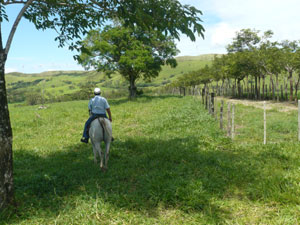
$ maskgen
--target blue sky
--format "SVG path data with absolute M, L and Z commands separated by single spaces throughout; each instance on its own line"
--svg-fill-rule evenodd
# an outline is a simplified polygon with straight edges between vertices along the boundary
M 205 31 L 205 39 L 197 38 L 196 42 L 191 42 L 187 37 L 182 36 L 177 46 L 181 52 L 179 56 L 188 55 L 192 56 L 211 53 L 226 53 L 225 46 L 230 43 L 236 31 L 245 28 L 253 28 L 263 31 L 270 29 L 274 31 L 274 40 L 282 40 L 287 39 L 292 40 L 296 40 L 300 39 L 300 30 L 299 26 L 300 16 L 300 0 L 204 0 L 180 0 L 181 3 L 192 5 L 204 12 L 202 18 Z M 58 48 L 58 42 L 53 41 L 57 35 L 55 31 L 50 30 L 44 31 L 36 31 L 34 25 L 22 19 L 15 34 L 6 65 L 6 72 L 12 72 L 37 73 L 45 71 L 60 70 L 84 70 L 72 59 L 75 52 L 71 52 L 67 47 L 63 48 Z M 5 42 L 13 22 L 20 8 L 13 6 L 7 6 L 7 12 L 10 19 L 10 23 L 4 22 L 2 25 L 3 38 Z

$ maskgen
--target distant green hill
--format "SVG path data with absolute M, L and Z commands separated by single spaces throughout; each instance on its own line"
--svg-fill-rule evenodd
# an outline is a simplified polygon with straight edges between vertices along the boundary
M 53 96 L 56 97 L 70 94 L 81 91 L 84 85 L 86 88 L 88 85 L 92 87 L 97 86 L 101 87 L 104 93 L 123 90 L 124 92 L 127 91 L 128 84 L 126 80 L 122 78 L 119 74 L 113 75 L 110 79 L 102 73 L 95 71 L 48 71 L 48 72 L 28 74 L 14 72 L 6 74 L 6 78 L 9 101 L 12 102 L 21 102 L 25 100 L 26 94 L 34 92 L 39 93 L 43 91 L 46 93 L 46 98 Z M 150 88 L 154 88 L 162 86 L 172 82 L 174 80 L 179 76 L 190 71 L 198 70 L 207 64 L 210 64 L 214 56 L 213 54 L 206 54 L 208 55 L 192 56 L 183 56 L 177 57 L 178 66 L 175 68 L 171 68 L 168 66 L 164 66 L 159 76 L 151 81 L 152 82 L 142 80 L 142 79 L 137 82 L 137 87 L 142 88 L 146 87 Z

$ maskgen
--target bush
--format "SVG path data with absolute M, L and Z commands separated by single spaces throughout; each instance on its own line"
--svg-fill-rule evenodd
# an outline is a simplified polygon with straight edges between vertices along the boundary
M 62 81 L 67 84 L 72 84 L 72 81 L 64 80 L 66 81 Z
M 26 93 L 24 89 L 22 90 L 20 90 L 8 89 L 7 92 L 8 103 L 12 103 L 21 102 L 25 101 L 25 93 Z
M 31 92 L 27 93 L 25 98 L 27 106 L 28 105 L 36 105 L 41 103 L 42 102 L 42 98 L 39 92 Z

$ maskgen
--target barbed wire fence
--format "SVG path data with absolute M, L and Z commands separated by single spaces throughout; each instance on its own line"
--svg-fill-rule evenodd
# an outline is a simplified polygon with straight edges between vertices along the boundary
M 211 88 L 207 86 L 202 87 L 204 88 L 197 87 L 191 88 L 172 88 L 169 93 L 173 95 L 179 95 L 184 96 L 188 95 L 195 96 L 208 112 L 210 114 L 219 122 L 219 127 L 226 132 L 227 136 L 234 140 L 237 134 L 236 131 L 236 109 L 238 104 L 232 103 L 229 98 L 223 98 L 222 93 L 230 90 L 223 90 L 219 88 Z M 267 133 L 268 129 L 267 124 L 268 114 L 267 105 L 268 105 L 267 101 L 263 101 L 263 105 L 262 109 L 263 113 L 261 114 L 262 118 L 263 127 L 263 131 L 261 131 L 262 135 L 262 144 L 268 144 Z M 300 142 L 300 100 L 297 100 L 298 106 L 297 112 L 298 111 L 297 141 Z M 217 96 L 222 97 L 219 101 Z M 231 91 L 234 92 L 234 86 Z M 227 104 L 227 111 L 225 109 Z M 228 123 L 225 125 L 225 121 Z M 276 99 L 277 103 L 279 101 Z M 227 112 L 225 115 L 225 111 Z

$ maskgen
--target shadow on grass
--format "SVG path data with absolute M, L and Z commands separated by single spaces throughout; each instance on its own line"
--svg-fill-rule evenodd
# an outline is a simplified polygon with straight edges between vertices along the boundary
M 212 144 L 191 138 L 187 139 L 172 139 L 165 141 L 154 139 L 145 139 L 137 138 L 136 140 L 116 141 L 112 145 L 109 166 L 109 170 L 105 173 L 101 172 L 98 165 L 94 165 L 91 145 L 80 144 L 71 146 L 43 157 L 39 157 L 30 150 L 20 150 L 15 153 L 15 179 L 16 197 L 19 204 L 18 214 L 10 215 L 4 220 L 13 221 L 18 221 L 29 218 L 38 211 L 44 216 L 54 217 L 62 210 L 66 210 L 68 204 L 71 211 L 75 204 L 70 201 L 79 196 L 88 196 L 93 199 L 100 198 L 117 209 L 123 209 L 137 211 L 146 216 L 157 216 L 158 206 L 179 210 L 191 213 L 201 213 L 209 221 L 216 223 L 221 223 L 230 216 L 230 212 L 222 209 L 217 205 L 216 200 L 222 201 L 238 188 L 245 193 L 250 183 L 255 190 L 264 178 L 261 174 L 260 167 L 254 164 L 251 156 L 244 152 L 231 151 L 229 144 L 227 150 L 217 150 Z M 258 201 L 260 195 L 252 199 Z

